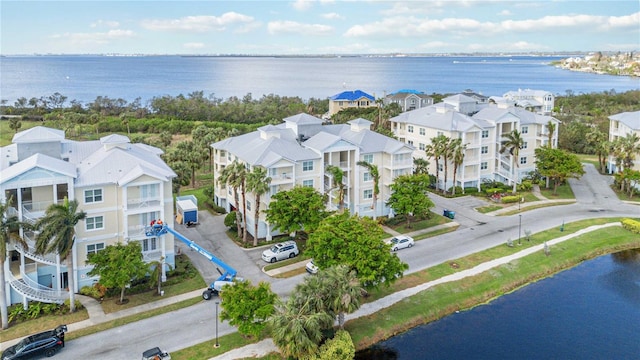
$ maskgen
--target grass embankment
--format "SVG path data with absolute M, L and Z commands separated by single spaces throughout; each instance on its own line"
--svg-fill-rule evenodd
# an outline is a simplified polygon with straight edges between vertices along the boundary
M 468 309 L 496 298 L 528 284 L 574 266 L 585 260 L 609 253 L 640 247 L 639 237 L 619 227 L 613 227 L 596 231 L 576 237 L 557 245 L 550 247 L 550 257 L 540 252 L 488 271 L 479 275 L 433 287 L 398 303 L 389 308 L 369 316 L 349 321 L 346 326 L 359 350 L 416 326 L 437 320 L 456 311 Z M 371 292 L 365 302 L 371 302 L 393 293 L 435 280 L 462 270 L 469 269 L 488 261 L 510 255 L 526 248 L 572 233 L 590 226 L 619 221 L 621 219 L 592 219 L 565 224 L 563 233 L 558 229 L 551 229 L 531 236 L 531 240 L 512 247 L 501 245 L 421 271 L 404 276 L 390 287 Z M 214 349 L 214 340 L 172 353 L 172 358 L 180 360 L 212 357 L 241 346 L 259 341 L 264 338 L 248 340 L 235 333 L 218 338 L 221 348 Z M 271 354 L 260 359 L 266 360 L 283 359 L 279 355 Z
M 435 286 L 416 295 L 407 298 L 389 308 L 368 316 L 350 321 L 346 326 L 353 339 L 357 349 L 362 349 L 416 326 L 434 321 L 454 312 L 469 309 L 494 299 L 499 296 L 513 291 L 525 285 L 574 266 L 585 260 L 609 253 L 640 247 L 639 237 L 619 227 L 613 227 L 588 233 L 550 247 L 550 256 L 545 256 L 542 251 L 495 268 L 478 275 Z M 511 248 L 505 245 L 434 267 L 419 273 L 409 275 L 400 281 L 392 292 L 437 279 L 457 271 L 471 268 L 480 263 L 519 251 L 528 246 L 541 243 L 560 236 L 559 230 L 551 230 L 532 236 L 531 242 Z M 590 221 L 584 226 L 577 227 L 570 232 L 598 223 L 614 221 L 614 218 L 598 221 Z M 376 299 L 386 295 L 386 290 L 375 295 Z M 575 223 L 566 226 L 576 227 Z M 567 235 L 568 228 L 562 235 Z

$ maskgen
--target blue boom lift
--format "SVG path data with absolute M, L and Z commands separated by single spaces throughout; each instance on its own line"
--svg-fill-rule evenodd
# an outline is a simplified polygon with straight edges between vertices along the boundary
M 203 299 L 210 300 L 213 296 L 217 296 L 224 285 L 232 284 L 237 275 L 237 271 L 194 242 L 188 239 L 161 221 L 157 221 L 153 220 L 145 232 L 146 235 L 152 237 L 160 237 L 168 232 L 176 238 L 180 240 L 215 264 L 223 268 L 224 272 L 220 270 L 220 268 L 216 267 L 220 275 L 202 294 Z

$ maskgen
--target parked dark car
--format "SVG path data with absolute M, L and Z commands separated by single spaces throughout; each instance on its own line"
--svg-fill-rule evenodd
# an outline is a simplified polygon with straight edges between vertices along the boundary
M 17 344 L 7 348 L 2 354 L 1 358 L 2 360 L 25 359 L 32 359 L 44 355 L 48 357 L 55 355 L 58 350 L 65 346 L 64 336 L 67 331 L 67 325 L 60 325 L 57 328 L 29 336 L 23 339 Z

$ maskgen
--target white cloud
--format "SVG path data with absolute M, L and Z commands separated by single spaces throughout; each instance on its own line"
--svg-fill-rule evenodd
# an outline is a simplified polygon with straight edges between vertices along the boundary
M 290 5 L 295 9 L 299 11 L 305 11 L 311 8 L 313 4 L 313 1 L 311 0 L 297 0 Z
M 106 44 L 116 40 L 128 38 L 135 36 L 135 32 L 128 30 L 111 30 L 107 32 L 89 33 L 71 33 L 55 34 L 50 37 L 56 39 L 68 40 L 71 44 Z
M 253 17 L 233 12 L 228 12 L 220 16 L 189 16 L 176 19 L 166 19 L 142 20 L 141 26 L 149 30 L 160 31 L 182 31 L 205 32 L 215 30 L 225 30 L 227 26 L 239 24 L 249 24 L 255 21 Z
M 99 21 L 90 24 L 90 28 L 103 27 L 115 28 L 118 27 L 120 25 L 118 21 L 113 21 L 101 20 L 97 20 Z
M 344 17 L 337 13 L 333 12 L 332 13 L 328 13 L 322 14 L 321 15 L 322 18 L 332 20 L 339 20 L 344 19 Z
M 268 23 L 267 27 L 270 34 L 275 35 L 288 33 L 289 34 L 295 34 L 311 36 L 316 36 L 329 35 L 333 33 L 333 27 L 325 25 L 317 24 L 305 24 L 292 21 L 276 21 Z
M 607 21 L 607 25 L 612 28 L 626 28 L 628 27 L 632 29 L 639 30 L 640 18 L 640 12 L 639 12 L 625 16 L 615 17 L 610 17 Z
M 508 10 L 505 10 L 507 9 L 501 11 L 496 15 L 501 16 L 511 16 L 512 14 L 512 12 Z

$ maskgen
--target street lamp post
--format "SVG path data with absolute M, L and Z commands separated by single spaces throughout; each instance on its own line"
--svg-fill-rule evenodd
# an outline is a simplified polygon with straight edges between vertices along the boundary
M 520 246 L 521 243 L 521 222 L 522 216 L 523 215 L 519 214 L 519 231 L 518 242 Z
M 215 302 L 216 316 L 216 335 L 215 333 L 216 339 L 214 347 L 219 349 L 220 345 L 218 341 L 218 311 L 219 301 L 217 301 Z

